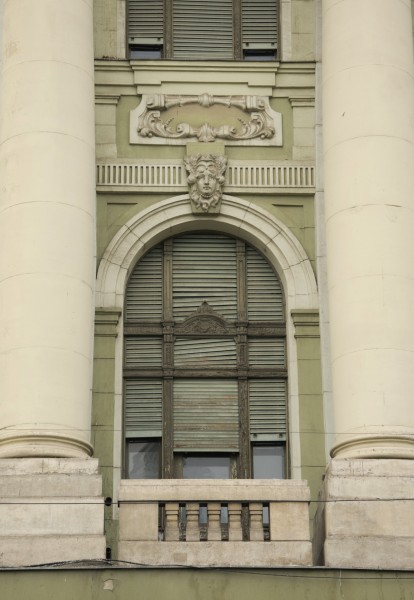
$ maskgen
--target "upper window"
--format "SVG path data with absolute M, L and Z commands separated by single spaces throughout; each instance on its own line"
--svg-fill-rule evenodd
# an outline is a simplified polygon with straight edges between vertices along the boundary
M 280 283 L 272 268 L 261 254 L 241 240 L 211 233 L 194 233 L 173 237 L 154 247 L 138 262 L 129 279 L 126 296 L 124 340 L 124 412 L 126 475 L 133 478 L 175 477 L 194 478 L 283 478 L 285 473 L 287 371 L 286 367 L 284 299 Z
M 130 58 L 141 59 L 212 60 L 273 60 L 277 58 L 278 24 L 278 0 L 128 0 L 127 31 Z

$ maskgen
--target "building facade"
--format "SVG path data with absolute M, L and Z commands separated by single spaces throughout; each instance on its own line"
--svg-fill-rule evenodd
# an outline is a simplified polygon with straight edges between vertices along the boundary
M 412 2 L 408 0 L 170 0 L 35 0 L 2 0 L 0 291 L 1 314 L 0 391 L 0 563 L 4 568 L 92 561 L 104 569 L 115 566 L 176 567 L 267 569 L 289 578 L 287 567 L 299 567 L 306 578 L 320 572 L 338 582 L 338 568 L 383 571 L 367 593 L 377 594 L 388 571 L 414 569 L 413 486 L 414 428 L 413 265 L 414 115 Z M 239 585 L 235 571 L 228 571 L 232 587 Z M 297 593 L 318 593 L 313 583 Z M 397 583 L 410 593 L 409 577 Z

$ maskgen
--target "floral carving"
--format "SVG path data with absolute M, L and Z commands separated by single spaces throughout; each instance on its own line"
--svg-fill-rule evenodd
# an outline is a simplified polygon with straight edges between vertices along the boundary
M 131 113 L 131 132 L 130 139 L 131 143 L 162 143 L 162 139 L 175 143 L 183 143 L 190 138 L 202 142 L 212 142 L 218 140 L 225 140 L 229 143 L 246 142 L 258 144 L 266 142 L 273 145 L 281 145 L 281 116 L 270 108 L 268 101 L 265 97 L 251 96 L 215 96 L 206 93 L 198 96 L 184 96 L 160 95 L 144 96 L 141 105 Z M 181 114 L 177 111 L 172 118 L 165 112 L 172 108 L 180 109 L 192 105 L 198 105 L 203 108 L 208 109 L 215 105 L 225 106 L 230 110 L 229 121 L 233 120 L 233 124 L 225 123 L 216 126 L 207 120 L 196 127 L 189 122 L 183 121 L 173 124 L 175 120 L 180 118 Z M 234 126 L 236 117 L 241 126 Z
M 190 198 L 192 205 L 193 212 L 215 213 L 219 213 L 227 163 L 227 159 L 223 156 L 197 154 L 184 159 L 184 163 L 188 174 L 187 181 L 190 188 Z

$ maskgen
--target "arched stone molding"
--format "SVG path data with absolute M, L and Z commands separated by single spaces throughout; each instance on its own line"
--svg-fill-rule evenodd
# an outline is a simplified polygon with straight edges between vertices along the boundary
M 240 237 L 253 245 L 263 253 L 278 273 L 284 286 L 289 310 L 301 308 L 314 308 L 318 307 L 316 282 L 310 262 L 302 246 L 289 229 L 269 213 L 257 205 L 232 196 L 223 195 L 221 214 L 217 216 L 195 215 L 191 212 L 189 196 L 185 194 L 158 203 L 142 211 L 127 222 L 119 231 L 109 244 L 100 263 L 97 280 L 96 303 L 98 307 L 123 308 L 124 294 L 127 279 L 135 264 L 148 249 L 166 237 L 171 235 L 193 230 L 212 230 L 230 234 Z
M 289 396 L 288 403 L 289 417 L 290 473 L 292 478 L 301 478 L 298 372 L 294 325 L 290 316 L 293 309 L 317 309 L 318 297 L 315 277 L 309 259 L 300 243 L 287 227 L 265 210 L 253 203 L 227 195 L 223 195 L 221 213 L 217 216 L 192 214 L 188 193 L 162 201 L 138 213 L 123 226 L 108 245 L 100 264 L 97 277 L 96 302 L 97 308 L 117 309 L 121 314 L 116 344 L 115 369 L 115 423 L 114 463 L 119 479 L 121 471 L 122 441 L 122 366 L 123 362 L 122 313 L 127 280 L 137 261 L 153 246 L 167 237 L 188 231 L 207 230 L 233 235 L 248 242 L 262 252 L 278 273 L 285 290 L 287 322 L 287 355 L 289 375 Z

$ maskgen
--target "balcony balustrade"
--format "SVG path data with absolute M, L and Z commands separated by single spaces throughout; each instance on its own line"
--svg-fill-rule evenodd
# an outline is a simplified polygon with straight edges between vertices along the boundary
M 121 480 L 119 501 L 119 559 L 140 565 L 175 566 L 179 565 L 252 567 L 275 566 L 311 566 L 311 547 L 309 533 L 309 489 L 305 481 L 292 480 L 204 480 Z

